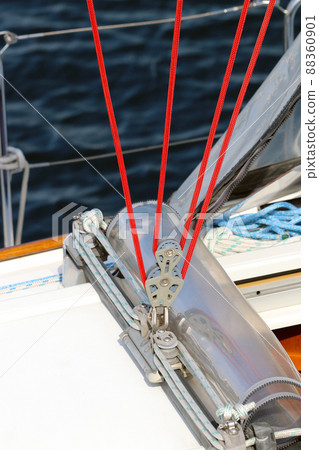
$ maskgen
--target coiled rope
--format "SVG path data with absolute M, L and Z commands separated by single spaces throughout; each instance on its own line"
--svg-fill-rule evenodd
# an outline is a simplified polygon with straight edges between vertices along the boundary
M 225 255 L 248 252 L 271 247 L 286 246 L 293 243 L 300 242 L 301 238 L 300 236 L 291 237 L 286 239 L 279 240 L 261 239 L 256 239 L 248 238 L 236 235 L 227 227 L 218 227 L 210 229 L 203 240 L 204 243 L 207 247 L 217 258 Z
M 203 242 L 216 257 L 234 253 L 241 253 L 271 247 L 283 246 L 301 241 L 301 209 L 287 202 L 276 202 L 254 214 L 246 214 L 240 215 L 230 218 L 229 212 L 225 213 L 221 218 L 214 219 L 213 226 L 204 237 Z
M 15 241 L 15 245 L 21 244 L 26 202 L 30 169 L 30 166 L 23 153 L 20 149 L 13 147 L 9 146 L 7 149 L 7 156 L 0 156 L 0 170 L 6 170 L 13 174 L 23 172 L 21 187 L 20 199 L 18 217 L 16 231 Z
M 215 219 L 214 226 L 223 227 L 227 227 L 234 234 L 245 238 L 271 240 L 282 240 L 291 237 L 300 236 L 301 232 L 301 209 L 288 202 L 277 202 L 266 207 L 254 214 L 245 214 L 237 216 L 227 220 L 221 219 Z

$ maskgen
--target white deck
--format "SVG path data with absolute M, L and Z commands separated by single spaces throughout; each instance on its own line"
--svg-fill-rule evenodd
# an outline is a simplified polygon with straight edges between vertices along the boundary
M 259 277 L 284 272 L 300 270 L 301 264 L 301 242 L 287 244 L 289 245 L 261 249 L 251 252 L 239 253 L 221 257 L 217 259 L 222 265 L 232 280 L 236 281 Z M 257 295 L 247 300 L 260 315 L 271 329 L 276 329 L 296 325 L 301 323 L 301 288 L 300 285 L 285 292 L 274 292 L 260 297 Z
M 36 287 L 0 296 L 0 339 L 1 345 L 0 368 L 0 436 L 1 448 L 8 450 L 40 450 L 159 449 L 199 449 L 199 444 L 160 386 L 149 386 L 119 340 L 120 327 L 100 301 L 93 288 L 88 284 L 65 289 L 57 283 L 40 288 Z M 28 280 L 54 274 L 61 270 L 62 250 L 57 250 L 0 263 L 1 286 L 17 280 Z
M 199 444 L 160 386 L 149 386 L 119 339 L 121 329 L 105 307 L 101 303 L 97 294 L 89 283 L 65 289 L 57 280 L 62 267 L 62 249 L 0 263 L 0 288 L 14 283 L 52 276 L 54 281 L 43 286 L 16 285 L 9 294 L 0 289 L 0 339 L 1 345 L 0 368 L 0 436 L 1 448 L 8 450 L 48 450 L 151 449 L 183 450 L 199 448 Z M 297 322 L 300 306 L 285 303 L 268 305 L 262 301 L 256 309 L 270 326 Z M 228 262 L 231 275 L 236 278 L 231 268 L 236 266 L 236 261 L 224 259 L 224 263 Z M 287 320 L 289 309 L 294 308 L 293 317 Z M 256 267 L 256 263 L 251 260 L 251 265 Z

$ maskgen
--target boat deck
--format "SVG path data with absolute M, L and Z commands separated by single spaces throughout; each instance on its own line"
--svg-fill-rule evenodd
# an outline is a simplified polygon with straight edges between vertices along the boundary
M 67 288 L 61 286 L 63 251 L 60 248 L 0 262 L 0 340 L 3 349 L 0 360 L 1 385 L 0 438 L 6 450 L 19 448 L 36 449 L 120 449 L 134 448 L 145 449 L 191 449 L 200 448 L 197 440 L 160 386 L 149 385 L 119 339 L 121 329 L 107 309 L 102 304 L 95 290 L 89 283 Z M 298 301 L 276 303 L 271 295 L 260 298 L 255 296 L 248 299 L 271 328 L 287 327 L 300 322 L 300 305 Z M 242 279 L 238 266 L 241 255 L 225 257 L 221 262 L 235 282 Z M 245 259 L 245 277 L 258 276 L 257 258 L 265 257 L 260 252 Z M 268 260 L 264 259 L 263 271 L 273 269 L 275 258 L 280 268 L 284 261 L 268 254 Z M 288 264 L 298 267 L 298 248 L 291 248 Z
M 200 449 L 198 442 L 161 387 L 148 384 L 119 339 L 122 330 L 102 303 L 90 283 L 63 289 L 60 279 L 62 260 L 62 248 L 0 263 L 1 287 L 13 284 L 17 276 L 28 283 L 16 285 L 9 293 L 3 289 L 0 298 L 0 338 L 2 350 L 0 361 L 1 384 L 0 439 L 5 450 L 22 448 L 27 449 L 113 449 L 137 448 L 142 449 Z M 44 283 L 43 279 L 52 279 Z

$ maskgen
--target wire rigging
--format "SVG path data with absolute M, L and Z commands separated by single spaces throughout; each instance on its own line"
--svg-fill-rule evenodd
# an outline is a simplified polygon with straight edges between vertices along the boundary
M 4 30 L 0 31 L 0 36 L 3 36 L 6 43 L 4 48 L 1 49 L 0 53 L 6 50 L 9 46 L 18 41 L 64 35 L 69 34 L 81 33 L 91 31 L 91 27 L 78 27 L 80 28 L 75 28 L 55 30 L 23 34 L 19 35 L 11 32 L 8 30 Z M 98 27 L 100 31 L 107 30 L 122 29 L 158 25 L 174 22 L 175 18 L 171 17 L 172 18 L 166 18 L 124 23 L 111 24 L 107 25 L 101 25 Z M 239 5 L 218 10 L 208 11 L 207 12 L 183 16 L 181 20 L 186 21 L 202 19 L 218 16 L 240 11 L 243 7 Z M 251 3 L 250 8 L 264 7 L 268 4 L 268 0 L 256 0 Z M 276 4 L 277 9 L 286 15 L 287 11 L 278 4 Z
M 116 156 L 116 152 L 106 152 L 106 153 L 89 156 L 85 157 L 77 158 L 66 159 L 54 161 L 44 161 L 32 163 L 29 164 L 30 169 L 39 168 L 49 167 L 66 164 L 79 163 L 79 162 L 95 160 L 99 159 L 112 158 Z M 145 152 L 162 149 L 162 144 L 153 145 L 124 150 L 122 150 L 122 154 L 125 155 L 135 154 Z M 206 141 L 206 136 L 202 136 L 183 140 L 179 141 L 170 142 L 168 147 L 176 147 L 190 145 L 195 143 L 200 142 Z M 215 139 L 222 137 L 222 133 L 215 135 Z

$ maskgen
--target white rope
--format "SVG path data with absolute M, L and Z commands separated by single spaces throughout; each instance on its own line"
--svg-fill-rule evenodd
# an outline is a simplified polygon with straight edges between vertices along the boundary
M 114 305 L 131 327 L 137 330 L 141 330 L 139 326 L 134 320 L 138 321 L 138 317 L 110 277 L 100 263 L 90 247 L 85 242 L 81 233 L 74 233 L 73 237 L 77 246 L 79 253 L 96 278 L 99 284 L 109 297 Z
M 238 253 L 253 251 L 260 249 L 287 245 L 291 243 L 298 242 L 302 239 L 300 236 L 293 237 L 281 240 L 272 240 L 252 239 L 234 235 L 230 229 L 226 227 L 211 228 L 202 240 L 207 247 L 217 258 L 223 256 Z
M 107 252 L 113 259 L 125 278 L 127 280 L 131 283 L 135 293 L 139 295 L 142 303 L 149 303 L 148 297 L 146 295 L 145 290 L 141 288 L 136 279 L 134 278 L 118 256 L 109 242 L 102 232 L 101 228 L 105 230 L 107 226 L 104 221 L 103 214 L 99 209 L 96 208 L 89 211 L 82 213 L 81 218 L 84 230 L 89 233 L 93 234 L 101 244 Z
M 228 404 L 222 408 L 218 409 L 216 413 L 218 417 L 222 419 L 225 422 L 232 420 L 236 422 L 241 421 L 242 421 L 248 418 L 249 412 L 253 410 L 256 406 L 255 402 L 252 402 L 245 405 L 239 403 L 233 406 L 230 404 Z
M 5 156 L 0 156 L 0 169 L 2 170 L 6 170 L 11 171 L 15 173 L 22 171 L 26 166 L 28 164 L 25 157 L 23 153 L 20 149 L 10 146 L 8 147 L 7 148 L 7 155 Z
M 81 215 L 81 219 L 84 231 L 88 233 L 93 233 L 95 229 L 96 231 L 102 225 L 103 221 L 103 215 L 101 211 L 96 208 L 89 211 L 83 212 Z
M 283 430 L 275 432 L 274 435 L 276 440 L 281 439 L 296 437 L 302 436 L 301 435 L 301 428 L 292 428 L 294 429 Z M 254 437 L 245 441 L 246 448 L 247 447 L 253 446 L 256 442 L 256 438 Z
M 291 429 L 278 431 L 274 433 L 276 439 L 280 439 L 289 438 L 297 436 L 301 436 L 301 428 L 295 428 Z
M 21 188 L 20 199 L 15 241 L 15 245 L 21 244 L 22 235 L 25 212 L 26 201 L 27 197 L 30 168 L 29 164 L 25 157 L 24 153 L 20 149 L 13 147 L 9 146 L 7 149 L 7 156 L 0 156 L 0 170 L 6 170 L 10 172 L 10 175 L 18 173 L 23 171 L 23 175 L 21 184 Z
M 177 346 L 179 353 L 178 357 L 184 365 L 199 382 L 205 390 L 213 402 L 219 409 L 223 408 L 224 404 L 212 387 L 207 379 L 199 367 L 185 347 L 179 340 Z
M 130 282 L 135 292 L 140 298 L 142 303 L 147 303 L 148 305 L 149 301 L 144 289 L 140 286 L 138 282 L 131 274 L 122 261 L 118 257 L 116 253 L 104 235 L 101 230 L 96 230 L 98 231 L 93 230 L 93 233 L 109 254 L 113 259 L 114 261 L 117 260 L 116 264 L 119 269 L 125 278 L 127 280 Z
M 219 450 L 223 450 L 224 446 L 216 440 L 224 440 L 218 431 L 213 426 L 189 393 L 186 389 L 184 385 L 180 380 L 172 367 L 155 343 L 153 346 L 156 357 L 153 359 L 156 365 L 171 389 L 173 393 L 190 416 L 195 424 L 202 432 L 213 447 Z

